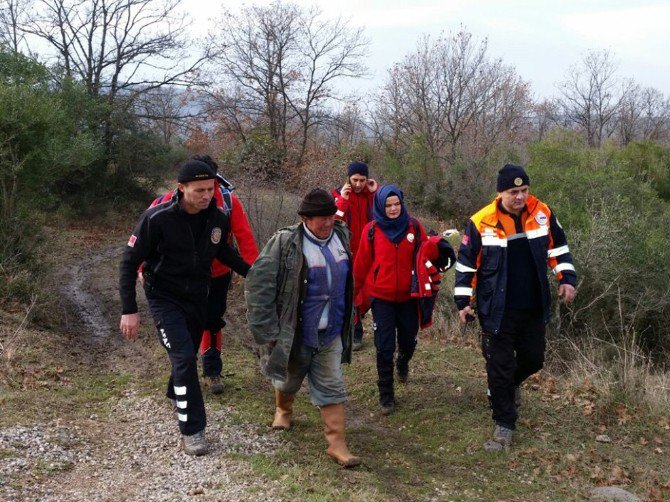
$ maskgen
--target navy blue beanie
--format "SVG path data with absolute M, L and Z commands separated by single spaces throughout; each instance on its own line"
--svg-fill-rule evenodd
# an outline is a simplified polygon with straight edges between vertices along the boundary
M 349 164 L 348 169 L 348 176 L 350 177 L 355 174 L 360 174 L 366 177 L 370 176 L 369 175 L 369 169 L 367 164 L 363 162 L 356 161 Z
M 516 188 L 521 186 L 530 184 L 529 178 L 523 167 L 511 164 L 506 164 L 503 168 L 499 170 L 497 180 L 497 192 L 502 192 L 511 188 Z

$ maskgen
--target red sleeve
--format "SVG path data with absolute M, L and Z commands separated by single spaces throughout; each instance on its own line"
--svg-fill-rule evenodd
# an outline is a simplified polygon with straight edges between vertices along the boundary
M 336 207 L 337 205 L 336 219 L 338 219 L 346 222 L 346 216 L 349 209 L 349 200 L 341 196 L 339 189 L 335 189 L 330 193 L 335 199 Z
M 370 270 L 373 264 L 373 257 L 370 243 L 370 239 L 367 238 L 372 222 L 370 222 L 364 227 L 354 263 L 354 297 L 358 296 L 359 291 L 364 287 Z
M 231 194 L 232 205 L 231 216 L 231 232 L 236 241 L 241 256 L 248 264 L 253 264 L 259 254 L 256 242 L 248 220 L 247 216 L 241 203 L 236 196 Z
M 174 191 L 170 191 L 165 194 L 155 199 L 152 202 L 149 207 L 153 207 L 161 203 L 171 200 L 174 194 Z
M 425 229 L 422 224 L 419 220 L 416 220 L 419 230 L 419 242 L 422 242 L 428 239 L 427 233 L 426 233 Z

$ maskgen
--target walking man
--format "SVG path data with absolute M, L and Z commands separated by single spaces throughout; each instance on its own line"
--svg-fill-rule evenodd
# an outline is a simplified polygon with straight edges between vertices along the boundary
M 211 280 L 209 288 L 207 313 L 199 351 L 202 361 L 203 376 L 207 379 L 210 391 L 215 394 L 222 394 L 225 386 L 221 380 L 222 366 L 222 330 L 226 324 L 224 317 L 227 307 L 227 297 L 232 278 L 231 268 L 214 258 L 211 269 Z M 208 155 L 196 155 L 191 158 L 205 163 L 216 173 L 217 187 L 214 192 L 214 199 L 219 207 L 229 216 L 230 222 L 229 244 L 234 241 L 243 259 L 249 264 L 253 263 L 258 255 L 257 245 L 246 214 L 240 200 L 233 192 L 234 186 L 218 172 L 218 164 Z M 171 200 L 177 190 L 173 190 L 154 200 L 151 206 Z
M 565 303 L 571 302 L 575 296 L 576 272 L 564 232 L 556 216 L 546 204 L 529 194 L 529 178 L 523 167 L 507 164 L 499 171 L 497 179 L 497 198 L 470 218 L 465 230 L 456 265 L 455 300 L 461 323 L 474 319 L 474 301 L 482 330 L 482 352 L 486 362 L 489 399 L 495 424 L 493 438 L 484 445 L 488 451 L 510 447 L 520 404 L 520 384 L 543 367 L 545 348 L 545 326 L 549 322 L 551 297 L 547 275 L 547 264 L 559 282 L 558 297 Z
M 364 227 L 372 220 L 373 203 L 375 193 L 378 187 L 377 182 L 369 177 L 369 168 L 366 163 L 357 161 L 349 164 L 347 171 L 347 181 L 342 187 L 335 189 L 331 192 L 334 198 L 337 207 L 336 218 L 345 222 L 351 232 L 351 242 L 352 264 L 355 261 Z M 359 310 L 355 306 L 355 323 L 354 328 L 353 351 L 362 349 L 363 327 Z
M 204 455 L 207 451 L 207 443 L 204 432 L 206 421 L 205 409 L 197 373 L 197 353 L 205 320 L 212 261 L 215 257 L 241 275 L 246 276 L 249 266 L 228 243 L 230 224 L 228 216 L 218 207 L 213 197 L 216 186 L 216 175 L 207 164 L 196 160 L 189 160 L 181 166 L 178 176 L 178 190 L 170 200 L 145 210 L 129 240 L 120 264 L 120 292 L 122 307 L 120 326 L 123 336 L 133 341 L 138 335 L 140 323 L 135 290 L 138 267 L 142 265 L 145 292 L 161 343 L 167 351 L 172 367 L 166 395 L 175 403 L 184 452 L 193 455 Z
M 328 444 L 327 454 L 342 466 L 351 467 L 360 464 L 360 459 L 349 452 L 345 439 L 345 403 L 347 399 L 344 387 L 341 364 L 350 362 L 353 322 L 353 284 L 349 246 L 349 232 L 343 223 L 335 220 L 336 205 L 333 197 L 326 190 L 316 189 L 308 193 L 302 201 L 298 212 L 303 222 L 277 231 L 268 241 L 248 274 L 245 284 L 249 326 L 256 341 L 261 347 L 261 372 L 271 378 L 275 391 L 276 410 L 272 428 L 277 429 L 290 429 L 294 399 L 306 375 L 312 404 L 319 407 Z

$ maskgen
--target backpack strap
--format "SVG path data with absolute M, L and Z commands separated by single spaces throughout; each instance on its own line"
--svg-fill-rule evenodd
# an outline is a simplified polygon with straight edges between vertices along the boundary
M 224 207 L 222 208 L 225 214 L 229 216 L 231 215 L 233 205 L 232 204 L 232 196 L 231 192 L 227 189 L 221 186 L 221 191 L 223 202 Z

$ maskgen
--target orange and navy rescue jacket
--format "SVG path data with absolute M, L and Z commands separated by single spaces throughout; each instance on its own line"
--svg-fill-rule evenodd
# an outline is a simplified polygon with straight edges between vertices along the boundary
M 218 188 L 214 193 L 214 197 L 217 207 L 223 209 L 230 219 L 230 231 L 228 241 L 231 244 L 233 238 L 241 256 L 248 264 L 253 264 L 259 254 L 255 239 L 242 204 L 236 196 L 231 192 L 224 188 L 219 183 Z M 211 274 L 212 278 L 220 277 L 231 272 L 231 268 L 216 259 L 212 261 Z M 175 191 L 171 191 L 155 199 L 150 206 L 151 207 L 164 202 L 170 201 L 175 193 Z
M 505 312 L 507 284 L 507 247 L 509 239 L 527 238 L 538 277 L 541 293 L 541 303 L 544 322 L 549 323 L 551 297 L 547 275 L 547 265 L 560 283 L 576 286 L 576 272 L 565 234 L 556 217 L 549 207 L 534 196 L 528 195 L 523 214 L 523 233 L 517 233 L 513 218 L 499 208 L 499 197 L 472 216 L 466 227 L 459 251 L 456 270 L 454 297 L 457 308 L 461 310 L 475 300 L 481 327 L 486 332 L 497 334 Z

